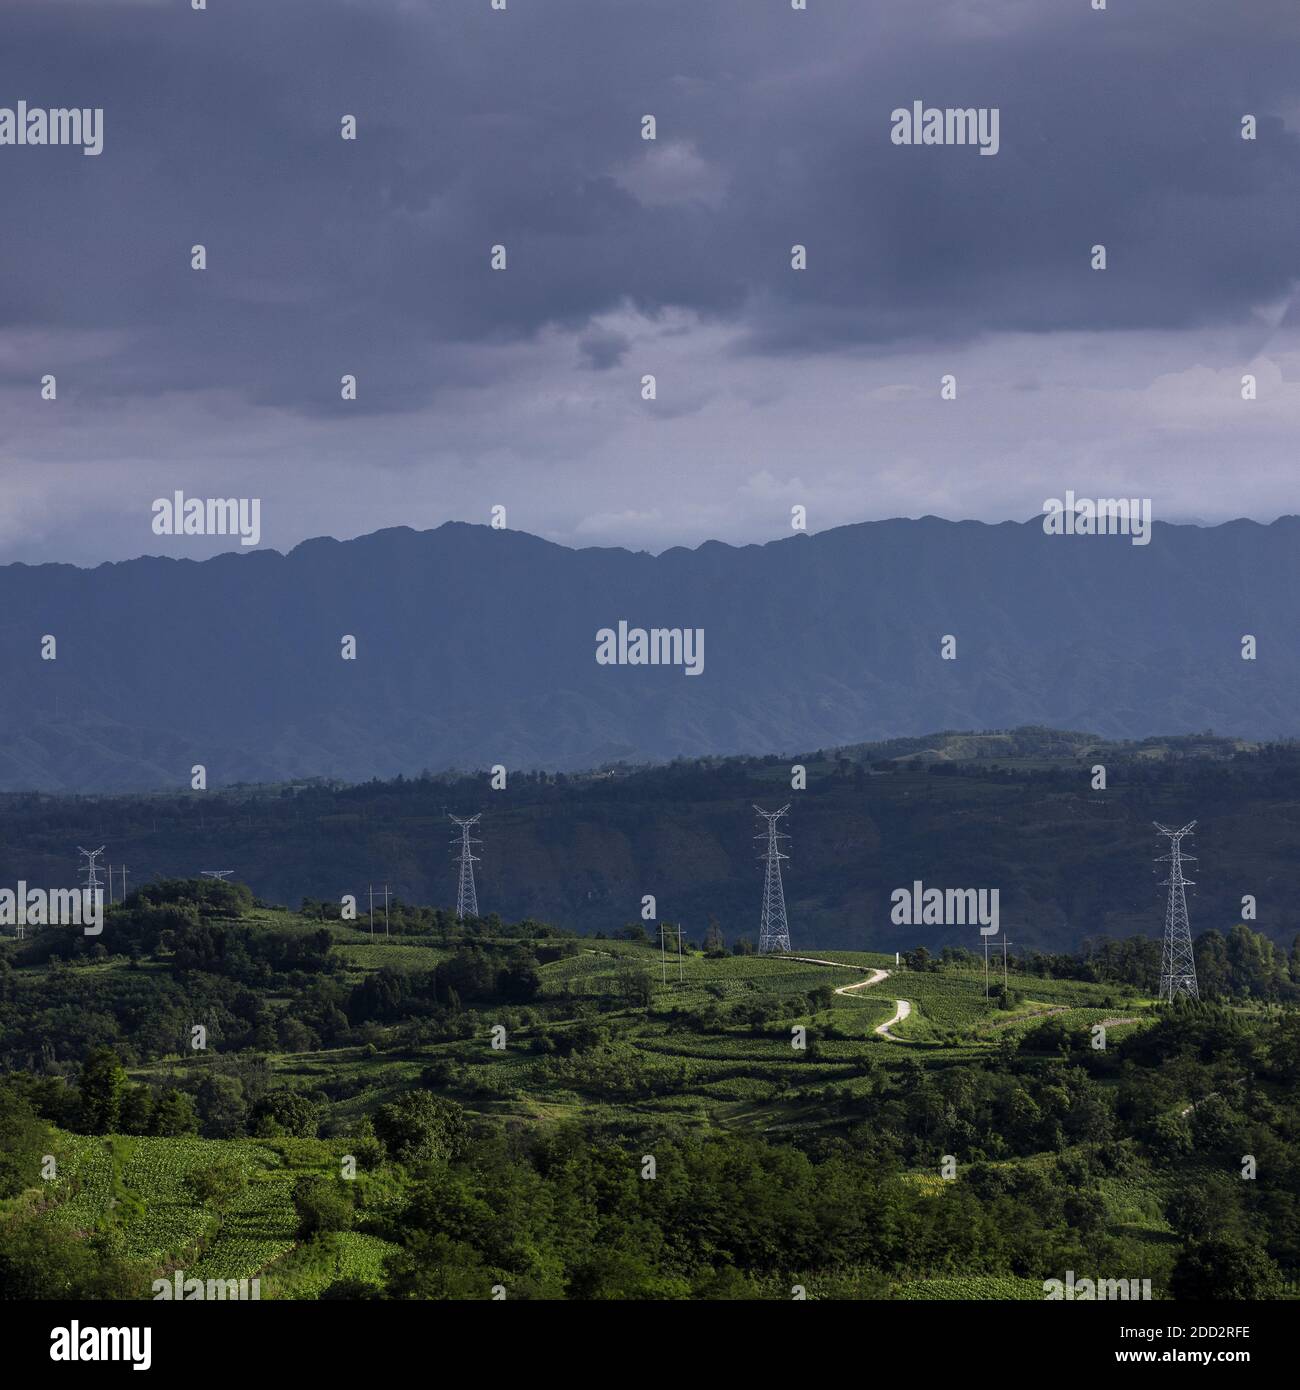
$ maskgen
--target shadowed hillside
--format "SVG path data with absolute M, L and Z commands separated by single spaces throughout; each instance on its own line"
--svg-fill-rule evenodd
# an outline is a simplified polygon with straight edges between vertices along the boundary
M 1258 899 L 1257 929 L 1288 946 L 1300 926 L 1300 914 L 1286 888 L 1300 825 L 1300 751 L 1291 745 L 1251 748 L 1208 736 L 1112 746 L 1092 736 L 1028 729 L 998 735 L 944 734 L 834 752 L 677 764 L 586 775 L 514 774 L 503 791 L 490 791 L 487 775 L 147 797 L 85 798 L 0 797 L 0 882 L 73 883 L 77 845 L 107 844 L 106 860 L 130 866 L 132 884 L 227 866 L 266 900 L 296 905 L 306 895 L 335 903 L 351 892 L 365 910 L 367 885 L 388 883 L 402 901 L 455 906 L 456 874 L 448 813 L 481 812 L 480 908 L 511 920 L 532 917 L 584 932 L 609 931 L 640 917 L 642 895 L 655 894 L 658 913 L 700 941 L 712 916 L 728 939 L 756 935 L 762 886 L 753 805 L 791 804 L 785 885 L 794 945 L 891 950 L 919 943 L 981 945 L 974 928 L 896 926 L 890 922 L 890 893 L 919 879 L 929 886 L 999 889 L 1003 930 L 1024 948 L 1061 949 L 1095 936 L 1159 935 L 1164 905 L 1153 858 L 1163 851 L 1150 822 L 1197 820 L 1192 929 L 1226 931 L 1239 921 L 1244 894 Z M 807 767 L 807 790 L 790 790 L 794 762 Z M 1091 788 L 1096 764 L 1107 768 L 1106 791 Z
M 617 549 L 570 550 L 521 533 L 453 523 L 429 532 L 393 529 L 347 542 L 311 540 L 289 553 L 228 554 L 203 562 L 147 558 L 85 570 L 59 564 L 0 568 L 0 646 L 12 677 L 0 692 L 0 789 L 94 791 L 188 787 L 193 764 L 205 765 L 210 785 L 323 776 L 354 780 L 495 764 L 572 770 L 618 759 L 643 760 L 828 746 L 933 729 L 1045 724 L 1128 738 L 1213 727 L 1253 739 L 1294 733 L 1300 650 L 1293 619 L 1300 597 L 1300 519 L 1203 528 L 1156 524 L 1150 545 L 1134 547 L 1126 537 L 1048 537 L 1038 521 L 992 525 L 925 518 L 856 525 L 739 549 L 715 542 L 654 556 Z M 704 669 L 597 664 L 596 632 L 619 624 L 704 629 Z M 1258 661 L 1240 659 L 1244 633 L 1259 639 Z M 40 659 L 45 634 L 58 638 L 57 660 Z M 344 635 L 356 637 L 357 660 L 340 659 Z M 956 660 L 940 659 L 941 639 L 956 637 Z

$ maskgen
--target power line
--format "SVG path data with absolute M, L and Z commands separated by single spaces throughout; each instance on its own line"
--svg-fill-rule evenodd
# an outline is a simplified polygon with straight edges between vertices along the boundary
M 383 883 L 383 897 L 385 940 L 389 938 L 389 899 L 391 895 L 388 884 Z M 373 883 L 368 883 L 369 901 L 369 912 L 370 934 L 372 941 L 374 936 L 374 902 L 375 892 Z
M 684 982 L 684 973 L 682 949 L 682 927 L 679 922 L 676 927 L 677 952 L 679 968 L 679 982 Z M 667 975 L 666 964 L 665 937 L 666 923 L 660 922 L 661 963 L 663 982 L 666 986 Z
M 985 999 L 990 998 L 989 987 L 989 937 L 983 937 L 985 961 Z M 1003 987 L 1005 992 L 1007 988 L 1007 948 L 1009 943 L 1006 937 L 1002 936 L 1001 941 L 1003 957 Z

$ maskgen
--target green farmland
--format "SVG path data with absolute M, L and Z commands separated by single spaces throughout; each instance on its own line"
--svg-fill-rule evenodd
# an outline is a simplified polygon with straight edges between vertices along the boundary
M 1123 978 L 1126 955 L 1111 950 L 1100 968 L 1076 958 L 980 961 L 969 953 L 807 951 L 807 957 L 662 949 L 638 928 L 582 939 L 536 924 L 458 923 L 444 914 L 404 915 L 387 939 L 309 909 L 296 914 L 183 881 L 114 909 L 114 950 L 62 961 L 40 941 L 4 947 L 3 1043 L 9 1054 L 42 1038 L 44 1061 L 0 1082 L 0 1275 L 33 1298 L 56 1286 L 147 1298 L 154 1279 L 256 1280 L 260 1298 L 543 1298 L 761 1298 L 992 1300 L 1033 1298 L 1068 1269 L 1150 1280 L 1159 1297 L 1186 1296 L 1212 1260 L 1232 1259 L 1240 1285 L 1283 1296 L 1292 1262 L 1291 1163 L 1285 1141 L 1298 1043 L 1294 1010 L 1250 996 L 1169 1009 Z M 1274 1212 L 1268 1249 L 1242 1235 L 1257 1202 Z M 1241 1153 L 1260 1155 L 1256 1185 L 1240 1183 Z

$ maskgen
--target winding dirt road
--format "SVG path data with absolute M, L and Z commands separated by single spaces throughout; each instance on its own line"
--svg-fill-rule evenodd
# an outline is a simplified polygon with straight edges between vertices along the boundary
M 885 969 L 857 966 L 841 962 L 791 955 L 782 958 L 821 965 L 869 972 L 868 978 L 836 989 L 835 994 L 846 995 L 878 984 L 890 976 L 891 972 Z M 893 1017 L 872 1030 L 878 1035 L 895 1042 L 907 1041 L 893 1034 L 890 1029 L 907 1018 L 911 1011 L 911 1003 L 904 999 L 896 998 L 897 1009 Z
M 910 1015 L 911 1005 L 909 1001 L 900 998 L 896 999 L 897 1011 L 891 1019 L 875 1028 L 875 1033 L 892 1041 L 899 1042 L 907 1041 L 889 1031 L 894 1025 L 900 1023 Z

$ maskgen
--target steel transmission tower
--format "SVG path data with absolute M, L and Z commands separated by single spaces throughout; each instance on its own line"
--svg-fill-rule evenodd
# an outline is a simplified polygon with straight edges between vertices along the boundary
M 1184 879 L 1182 868 L 1183 861 L 1195 862 L 1195 858 L 1181 853 L 1181 840 L 1192 832 L 1196 822 L 1194 821 L 1177 830 L 1153 822 L 1160 834 L 1170 838 L 1171 853 L 1156 860 L 1170 864 L 1169 877 L 1163 882 L 1169 889 L 1166 907 L 1160 986 L 1160 998 L 1171 1001 L 1178 995 L 1199 999 L 1192 942 L 1184 887 L 1192 881 Z
M 754 811 L 767 822 L 767 830 L 754 838 L 767 841 L 765 852 L 759 857 L 766 862 L 764 892 L 758 949 L 761 954 L 776 951 L 790 951 L 791 947 L 780 864 L 790 857 L 779 850 L 779 840 L 791 838 L 777 830 L 777 821 L 789 811 L 788 803 L 777 811 L 768 812 L 754 805 Z
M 87 850 L 78 846 L 78 853 L 85 857 L 86 862 L 81 866 L 81 871 L 86 877 L 84 891 L 90 895 L 89 901 L 93 904 L 96 900 L 95 895 L 101 891 L 101 885 L 98 862 L 99 857 L 104 851 L 104 846 L 94 850 Z
M 466 916 L 479 917 L 473 869 L 473 864 L 479 861 L 472 851 L 472 847 L 483 842 L 471 837 L 471 830 L 481 818 L 481 813 L 469 818 L 462 818 L 452 815 L 448 816 L 462 830 L 458 840 L 453 840 L 452 845 L 460 845 L 457 920 L 463 920 Z

